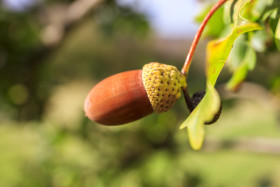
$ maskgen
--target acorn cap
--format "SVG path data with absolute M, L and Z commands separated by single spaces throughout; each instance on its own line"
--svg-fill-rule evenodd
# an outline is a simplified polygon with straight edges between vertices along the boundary
M 142 73 L 142 80 L 149 99 L 153 109 L 155 112 L 159 113 L 168 111 L 181 96 L 181 88 L 185 88 L 187 85 L 185 76 L 174 66 L 162 64 L 155 62 L 151 62 L 151 63 L 144 65 Z

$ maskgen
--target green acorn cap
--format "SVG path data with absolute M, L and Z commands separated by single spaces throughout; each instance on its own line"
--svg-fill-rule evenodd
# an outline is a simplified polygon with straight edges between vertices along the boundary
M 185 76 L 174 66 L 163 64 L 156 62 L 151 62 L 151 63 L 144 65 L 142 73 L 142 78 L 144 85 L 146 91 L 151 104 L 154 111 L 158 113 L 164 112 L 168 111 L 181 96 L 181 89 L 186 87 L 187 85 Z

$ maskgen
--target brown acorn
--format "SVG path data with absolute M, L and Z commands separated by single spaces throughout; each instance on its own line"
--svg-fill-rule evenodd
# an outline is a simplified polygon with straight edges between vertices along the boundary
M 86 98 L 84 105 L 84 110 L 88 118 L 101 124 L 108 125 L 118 125 L 128 123 L 137 120 L 154 112 L 160 113 L 165 112 L 170 109 L 181 95 L 181 88 L 186 87 L 186 80 L 183 74 L 174 66 L 162 64 L 155 62 L 144 65 L 143 70 L 134 70 L 120 73 L 109 77 L 100 82 L 92 88 Z

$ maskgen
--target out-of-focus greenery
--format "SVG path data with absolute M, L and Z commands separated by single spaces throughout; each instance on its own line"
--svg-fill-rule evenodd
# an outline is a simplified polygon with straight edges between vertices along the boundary
M 176 125 L 182 116 L 176 114 L 176 109 L 160 115 L 154 114 L 132 124 L 116 127 L 104 127 L 85 120 L 82 114 L 76 112 L 71 121 L 65 121 L 71 113 L 66 113 L 55 120 L 46 118 L 45 122 L 13 123 L 7 123 L 1 124 L 0 133 L 1 137 L 0 146 L 1 150 L 0 159 L 1 168 L 0 173 L 0 186 L 107 186 L 111 187 L 122 186 L 214 186 L 279 186 L 280 159 L 278 155 L 251 152 L 226 149 L 211 150 L 211 144 L 205 146 L 209 148 L 198 152 L 192 151 L 187 145 L 186 131 L 177 131 Z M 206 140 L 216 139 L 228 141 L 243 138 L 279 138 L 279 126 L 271 110 L 253 101 L 245 101 L 224 112 L 219 122 L 212 127 L 207 128 L 209 135 Z M 68 100 L 62 95 L 56 99 L 62 99 L 69 108 L 73 107 L 77 104 L 68 104 L 71 99 L 81 99 L 80 94 L 71 89 L 76 88 L 82 88 L 78 85 L 63 85 L 65 92 L 71 91 Z M 82 123 L 75 122 L 74 118 L 79 119 Z M 59 103 L 63 105 L 63 101 L 57 101 Z M 255 117 L 260 115 L 264 117 Z
M 263 84 L 261 91 L 255 88 L 250 94 L 250 99 L 224 99 L 223 112 L 221 118 L 215 125 L 205 127 L 208 132 L 205 146 L 199 153 L 189 149 L 186 131 L 179 131 L 178 127 L 188 114 L 184 101 L 180 99 L 171 111 L 161 114 L 154 114 L 133 123 L 116 127 L 105 127 L 85 119 L 83 108 L 83 102 L 87 93 L 95 83 L 108 76 L 120 72 L 133 69 L 140 69 L 146 62 L 155 61 L 171 64 L 181 67 L 185 57 L 185 49 L 178 48 L 186 41 L 161 41 L 152 33 L 144 16 L 134 12 L 130 8 L 119 7 L 112 1 L 107 1 L 94 8 L 91 13 L 67 30 L 63 39 L 58 45 L 46 47 L 41 40 L 41 33 L 44 26 L 40 12 L 43 8 L 69 2 L 73 1 L 58 1 L 52 0 L 21 12 L 14 12 L 1 7 L 0 16 L 0 186 L 11 187 L 21 186 L 26 187 L 50 186 L 59 187 L 81 186 L 98 187 L 148 187 L 225 186 L 279 186 L 280 165 L 279 152 L 260 150 L 260 148 L 246 150 L 232 144 L 240 139 L 251 140 L 262 138 L 275 141 L 280 140 L 278 115 L 278 108 L 269 98 L 279 98 L 279 66 L 277 54 L 268 54 L 264 57 L 260 54 L 260 59 L 266 59 L 267 65 L 262 64 L 249 75 L 248 80 Z M 189 80 L 190 91 L 193 92 L 204 87 L 204 73 L 201 56 L 205 51 L 197 51 L 197 56 L 190 71 Z M 224 74 L 219 83 L 229 78 Z M 219 148 L 217 142 L 222 142 L 223 146 Z M 178 49 L 174 50 L 175 43 Z

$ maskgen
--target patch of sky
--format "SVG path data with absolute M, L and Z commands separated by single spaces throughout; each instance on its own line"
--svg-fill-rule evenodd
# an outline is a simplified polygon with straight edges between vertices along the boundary
M 182 38 L 193 37 L 198 28 L 198 24 L 194 23 L 194 18 L 199 12 L 201 8 L 201 4 L 196 0 L 137 0 L 117 0 L 118 3 L 123 6 L 129 6 L 133 8 L 133 9 L 137 11 L 145 14 L 150 22 L 152 27 L 161 37 L 168 38 Z

